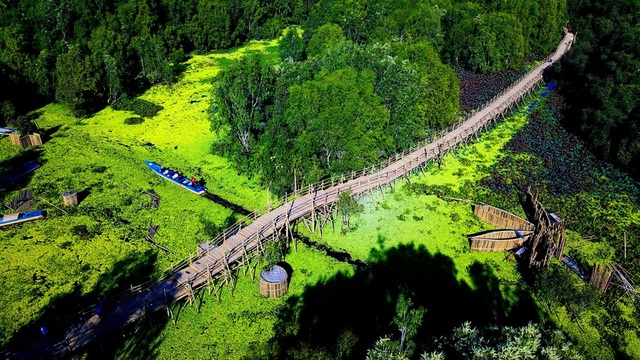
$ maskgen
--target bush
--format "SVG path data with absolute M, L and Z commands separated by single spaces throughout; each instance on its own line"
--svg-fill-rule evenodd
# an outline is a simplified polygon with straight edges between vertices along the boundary
M 127 125 L 131 125 L 140 124 L 144 122 L 144 118 L 140 117 L 129 117 L 124 120 L 124 123 Z
M 161 106 L 156 104 L 149 101 L 137 98 L 133 99 L 125 99 L 120 100 L 113 105 L 113 109 L 117 110 L 121 110 L 130 111 L 141 117 L 150 118 L 156 116 L 159 111 L 165 109 Z
M 101 166 L 101 165 L 99 166 L 95 166 L 92 170 L 93 173 L 104 173 L 107 169 L 107 167 L 105 166 Z

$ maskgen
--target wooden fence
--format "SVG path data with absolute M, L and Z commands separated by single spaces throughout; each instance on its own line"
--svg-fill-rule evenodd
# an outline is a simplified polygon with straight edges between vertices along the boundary
M 512 229 L 532 231 L 535 226 L 531 223 L 518 216 L 495 207 L 486 204 L 482 205 L 473 205 L 473 213 L 481 220 L 500 229 Z
M 592 285 L 604 293 L 607 289 L 609 285 L 611 278 L 613 274 L 613 268 L 596 263 L 592 269 L 591 275 L 589 279 L 589 284 Z
M 476 235 L 470 235 L 469 238 L 471 250 L 478 251 L 499 252 L 513 249 L 521 246 L 534 232 L 525 230 L 519 231 L 522 237 L 518 236 L 514 230 L 498 230 Z

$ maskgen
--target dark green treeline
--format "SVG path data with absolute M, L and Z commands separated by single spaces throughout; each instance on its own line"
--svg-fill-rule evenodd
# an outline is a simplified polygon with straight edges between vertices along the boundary
M 561 92 L 567 103 L 567 113 L 565 117 L 565 124 L 584 138 L 594 152 L 606 160 L 618 165 L 634 174 L 637 179 L 640 173 L 640 2 L 632 0 L 609 1 L 601 0 L 570 0 L 571 27 L 578 34 L 575 46 L 562 63 L 562 75 L 563 79 Z

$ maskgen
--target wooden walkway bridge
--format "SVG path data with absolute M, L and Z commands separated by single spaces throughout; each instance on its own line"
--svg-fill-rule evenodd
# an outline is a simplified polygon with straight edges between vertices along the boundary
M 110 306 L 99 316 L 95 314 L 87 319 L 68 328 L 66 332 L 50 339 L 48 345 L 44 340 L 28 348 L 22 348 L 7 354 L 9 358 L 58 358 L 83 347 L 104 335 L 121 328 L 152 312 L 165 309 L 170 312 L 169 304 L 185 298 L 195 301 L 194 290 L 212 284 L 218 278 L 228 276 L 233 267 L 247 264 L 254 251 L 275 236 L 282 235 L 283 230 L 288 234 L 290 224 L 310 214 L 315 219 L 315 212 L 338 201 L 340 193 L 350 190 L 353 195 L 363 194 L 390 184 L 404 176 L 408 176 L 430 162 L 440 160 L 443 155 L 468 141 L 516 106 L 542 82 L 542 71 L 551 64 L 546 61 L 527 73 L 519 80 L 466 119 L 441 132 L 434 140 L 428 139 L 379 165 L 335 179 L 329 179 L 317 184 L 308 186 L 300 196 L 255 219 L 251 224 L 243 228 L 238 224 L 224 232 L 196 255 L 185 261 L 160 280 L 133 287 L 127 291 L 128 296 Z M 570 47 L 574 38 L 573 34 L 567 33 L 549 60 L 554 62 L 561 58 Z

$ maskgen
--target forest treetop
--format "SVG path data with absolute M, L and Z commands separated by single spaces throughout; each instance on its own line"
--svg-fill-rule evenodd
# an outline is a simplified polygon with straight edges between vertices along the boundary
M 0 121 L 4 123 L 33 103 L 33 96 L 37 94 L 66 104 L 79 116 L 107 103 L 112 104 L 127 93 L 134 94 L 143 86 L 172 80 L 175 75 L 173 64 L 181 63 L 190 52 L 204 52 L 232 47 L 251 39 L 276 37 L 288 24 L 300 24 L 309 31 L 304 35 L 311 37 L 314 30 L 330 22 L 341 27 L 346 38 L 357 44 L 394 41 L 429 42 L 447 63 L 487 72 L 516 67 L 525 59 L 549 52 L 559 38 L 559 31 L 567 20 L 565 0 L 491 2 L 487 1 L 464 2 L 439 0 L 427 1 L 409 0 L 392 2 L 380 0 L 358 1 L 315 0 L 310 1 L 224 0 L 173 0 L 117 1 L 41 0 L 27 1 L 5 0 L 0 3 L 0 79 L 5 86 L 0 91 Z

